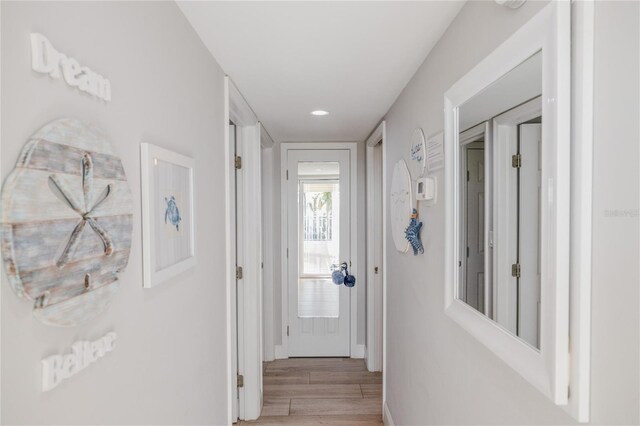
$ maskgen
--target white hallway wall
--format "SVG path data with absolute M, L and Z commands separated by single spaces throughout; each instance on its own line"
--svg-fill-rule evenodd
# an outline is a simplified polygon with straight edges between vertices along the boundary
M 595 97 L 593 243 L 592 422 L 602 424 L 638 424 L 639 406 L 638 227 L 638 147 L 639 3 L 598 2 L 596 6 Z M 439 424 L 569 424 L 575 422 L 562 409 L 554 405 L 444 314 L 443 290 L 444 205 L 441 200 L 436 207 L 419 209 L 425 224 L 423 230 L 424 256 L 401 255 L 394 250 L 391 235 L 387 234 L 388 256 L 387 380 L 385 384 L 388 404 L 396 425 Z M 407 158 L 411 133 L 417 127 L 422 127 L 427 135 L 443 130 L 443 95 L 447 89 L 546 4 L 530 1 L 514 12 L 492 2 L 468 2 L 387 114 L 388 171 L 399 158 Z M 443 172 L 438 171 L 439 193 L 443 191 Z M 615 218 L 610 211 L 628 211 L 629 215 Z
M 593 206 L 592 363 L 592 423 L 609 424 L 640 424 L 640 276 L 638 259 L 640 259 L 638 211 L 639 206 L 640 104 L 640 2 L 595 2 L 595 48 Z
M 57 117 L 72 116 L 97 125 L 107 132 L 123 162 L 134 197 L 133 245 L 128 267 L 121 277 L 121 287 L 107 313 L 84 325 L 70 328 L 56 328 L 40 324 L 32 315 L 32 304 L 18 299 L 3 278 L 1 322 L 2 424 L 225 424 L 227 417 L 226 365 L 226 329 L 223 176 L 224 123 L 223 72 L 173 2 L 134 3 L 98 2 L 45 3 L 1 2 L 2 101 L 2 128 L 0 149 L 3 180 L 12 169 L 26 139 L 41 126 Z M 142 268 L 139 141 L 154 143 L 196 158 L 195 184 L 198 267 L 148 291 L 142 289 Z M 58 81 L 30 70 L 29 32 L 43 32 L 58 49 L 110 78 L 114 100 L 106 105 Z M 67 350 L 76 339 L 96 339 L 112 329 L 119 333 L 115 351 L 46 394 L 39 389 L 40 359 Z

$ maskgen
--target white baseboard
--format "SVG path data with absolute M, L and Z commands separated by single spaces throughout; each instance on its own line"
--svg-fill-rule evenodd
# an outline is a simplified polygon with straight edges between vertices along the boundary
M 385 426 L 395 426 L 395 424 L 393 420 L 387 404 L 385 400 L 383 407 L 383 422 Z
M 365 345 L 355 345 L 353 349 L 351 354 L 351 358 L 364 358 L 365 350 Z
M 374 372 L 376 371 L 372 361 L 369 357 L 368 359 L 365 355 L 365 363 L 368 371 L 370 372 Z
M 289 358 L 287 348 L 283 345 L 275 345 L 274 347 L 274 351 L 275 359 L 285 359 Z
M 275 349 L 275 345 L 273 343 L 273 339 L 271 339 L 268 342 L 266 338 L 263 343 L 264 343 L 263 352 L 263 361 L 270 362 L 268 361 L 272 361 L 276 358 L 274 353 Z
M 376 361 L 374 357 L 371 356 L 375 354 L 373 354 L 368 350 L 370 349 L 365 346 L 364 351 L 364 357 L 365 363 L 369 372 L 382 372 L 382 366 L 379 366 Z
M 274 345 L 274 351 L 275 359 L 285 359 L 289 358 L 288 349 L 283 345 Z M 365 345 L 356 345 L 352 351 L 351 358 L 364 358 L 365 350 Z
M 273 351 L 269 353 L 268 354 L 265 350 L 264 354 L 264 358 L 263 361 L 266 362 L 270 362 L 275 360 L 276 359 L 274 354 Z

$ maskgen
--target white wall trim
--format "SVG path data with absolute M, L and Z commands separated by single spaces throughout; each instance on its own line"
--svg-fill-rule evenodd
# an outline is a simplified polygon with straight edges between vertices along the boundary
M 275 346 L 276 359 L 285 359 L 289 357 L 288 338 L 287 334 L 288 318 L 288 286 L 287 237 L 288 210 L 287 207 L 287 187 L 286 183 L 287 177 L 287 152 L 286 143 L 280 145 L 281 152 L 280 159 L 280 172 L 281 206 L 280 210 L 281 220 L 281 253 L 280 257 L 281 261 L 281 322 L 280 326 L 281 344 Z
M 383 300 L 382 321 L 382 351 L 383 355 L 382 370 L 382 381 L 383 385 L 382 394 L 382 401 L 386 406 L 387 396 L 386 386 L 387 384 L 387 364 L 388 360 L 387 347 L 387 290 L 388 276 L 387 272 L 388 246 L 388 231 L 387 224 L 388 204 L 387 193 L 388 195 L 387 180 L 388 173 L 387 166 L 387 147 L 388 145 L 386 133 L 386 121 L 385 123 L 383 135 L 382 151 L 383 163 L 382 167 L 383 179 L 382 189 L 383 219 L 382 233 L 383 237 L 383 242 L 382 246 L 383 254 L 382 268 L 383 280 L 383 289 L 382 296 Z
M 372 290 L 374 275 L 370 269 L 376 264 L 370 249 L 369 238 L 372 238 L 376 247 L 380 245 L 384 246 L 384 232 L 380 233 L 373 229 L 374 215 L 374 206 L 370 205 L 371 195 L 374 191 L 373 182 L 380 178 L 382 182 L 381 194 L 382 198 L 382 213 L 381 222 L 384 230 L 386 219 L 386 207 L 384 202 L 385 196 L 384 185 L 386 177 L 384 173 L 384 141 L 386 137 L 386 124 L 383 120 L 372 133 L 366 141 L 366 204 L 367 232 L 366 259 L 367 271 L 366 278 L 367 282 L 366 303 L 366 336 L 365 359 L 369 371 L 382 371 L 383 347 L 379 344 L 383 337 L 383 330 L 376 325 L 383 323 L 383 312 L 377 308 L 378 302 L 382 302 L 383 294 L 377 294 Z M 382 176 L 375 176 L 372 165 L 375 146 L 382 143 Z M 385 285 L 385 269 L 382 264 L 382 292 Z M 384 247 L 381 259 L 384 263 Z
M 273 139 L 264 126 L 262 122 L 259 122 L 260 128 L 260 140 L 262 148 L 268 149 L 273 147 L 275 143 Z
M 244 276 L 241 282 L 242 288 L 237 303 L 243 307 L 237 310 L 242 317 L 238 319 L 238 372 L 244 376 L 244 387 L 240 389 L 240 403 L 239 418 L 246 420 L 258 419 L 262 406 L 262 275 L 261 266 L 262 258 L 261 171 L 260 132 L 258 119 L 228 76 L 225 79 L 225 122 L 233 121 L 242 140 L 243 167 L 242 172 L 242 217 L 237 221 L 242 228 L 240 241 L 236 241 L 232 216 L 235 210 L 235 168 L 233 164 L 234 148 L 227 125 L 225 135 L 225 152 L 227 159 L 225 168 L 226 230 L 226 254 L 228 326 L 227 332 L 228 354 L 228 389 L 229 403 L 232 410 L 232 402 L 235 397 L 234 380 L 235 372 L 232 365 L 233 347 L 235 343 L 233 326 L 230 316 L 234 310 L 232 293 L 235 289 L 235 255 L 233 248 L 235 244 L 240 245 L 243 256 L 243 270 Z M 233 419 L 231 410 L 228 419 Z
M 388 406 L 386 402 L 384 402 L 383 405 L 383 422 L 385 426 L 395 426 L 395 424 L 392 417 Z
M 260 123 L 260 138 L 262 150 L 262 222 L 262 285 L 263 305 L 262 332 L 263 340 L 263 361 L 271 361 L 275 360 L 274 337 L 274 281 L 275 257 L 272 249 L 274 242 L 273 223 L 274 217 L 273 194 L 274 190 L 272 177 L 274 164 L 273 155 L 273 141 Z
M 386 134 L 386 122 L 383 120 L 369 136 L 366 141 L 366 147 L 373 147 L 380 143 L 385 138 Z
M 352 350 L 350 358 L 364 358 L 365 356 L 365 345 L 363 344 L 356 344 L 354 349 Z
M 274 348 L 274 358 L 277 359 L 287 359 L 288 357 L 288 349 L 286 346 L 282 345 L 275 345 Z
M 247 125 L 250 123 L 257 124 L 258 120 L 256 115 L 251 108 L 233 82 L 229 76 L 225 76 L 225 80 L 228 87 L 229 96 L 228 98 L 229 118 L 237 125 Z
M 572 2 L 572 23 L 574 31 L 572 43 L 573 72 L 572 77 L 572 115 L 571 202 L 573 214 L 571 225 L 571 251 L 570 266 L 571 270 L 570 295 L 570 376 L 569 386 L 571 391 L 566 411 L 583 424 L 590 420 L 590 371 L 591 335 L 591 285 L 593 185 L 593 122 L 595 1 L 589 0 Z
M 261 158 L 260 135 L 258 123 L 254 121 L 254 125 L 242 126 L 242 186 L 243 206 L 241 223 L 242 227 L 243 276 L 238 285 L 242 286 L 242 298 L 237 301 L 243 304 L 243 309 L 238 311 L 243 313 L 242 331 L 239 335 L 243 340 L 243 353 L 239 360 L 240 374 L 244 375 L 244 386 L 240 389 L 244 394 L 244 420 L 253 420 L 259 417 L 262 406 L 262 360 L 263 356 L 262 337 L 262 245 L 261 184 Z
M 231 168 L 231 163 L 230 159 L 235 149 L 231 145 L 231 137 L 228 124 L 230 120 L 230 104 L 229 81 L 228 77 L 225 77 L 224 84 L 224 94 L 225 102 L 224 106 L 225 170 L 225 252 L 226 259 L 225 264 L 225 278 L 226 321 L 227 325 L 226 333 L 227 383 L 226 387 L 228 392 L 227 397 L 227 423 L 232 424 L 235 419 L 233 417 L 233 402 L 235 398 L 233 394 L 234 383 L 233 378 L 234 373 L 233 360 L 235 353 L 233 347 L 235 344 L 235 340 L 234 336 L 235 332 L 232 319 L 232 314 L 235 310 L 233 304 L 232 291 L 236 282 L 232 279 L 234 274 L 232 263 L 234 247 L 233 247 L 235 236 L 232 232 L 233 217 L 232 202 L 234 195 L 232 188 L 235 184 L 235 180 Z
M 276 359 L 288 358 L 289 354 L 287 330 L 288 319 L 288 296 L 287 227 L 288 220 L 287 213 L 287 203 L 286 166 L 288 150 L 306 150 L 323 149 L 327 150 L 338 149 L 348 149 L 350 153 L 351 185 L 351 223 L 355 225 L 351 227 L 351 263 L 350 271 L 357 279 L 360 284 L 364 275 L 360 273 L 358 262 L 358 239 L 357 230 L 358 206 L 357 202 L 358 184 L 357 173 L 358 151 L 356 142 L 283 142 L 280 147 L 281 151 L 281 242 L 281 296 L 282 304 L 281 345 L 276 345 L 275 350 Z M 365 346 L 357 344 L 357 293 L 350 291 L 350 356 L 354 358 L 363 358 Z M 356 290 L 360 287 L 356 285 Z M 357 348 L 362 346 L 362 349 Z

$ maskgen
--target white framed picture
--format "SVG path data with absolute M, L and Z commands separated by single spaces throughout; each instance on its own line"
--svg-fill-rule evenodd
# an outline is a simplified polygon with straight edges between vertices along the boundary
M 144 288 L 150 288 L 175 276 L 196 265 L 195 246 L 194 197 L 193 183 L 194 159 L 148 143 L 141 143 L 142 204 L 144 283 Z

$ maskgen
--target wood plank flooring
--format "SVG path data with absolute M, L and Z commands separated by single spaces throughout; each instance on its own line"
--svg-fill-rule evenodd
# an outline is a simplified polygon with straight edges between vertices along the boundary
M 264 403 L 261 417 L 255 421 L 240 421 L 239 424 L 299 425 L 382 425 L 382 374 L 368 372 L 363 360 L 344 358 L 292 358 L 265 363 L 263 375 L 264 393 Z

